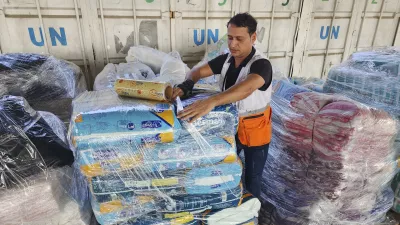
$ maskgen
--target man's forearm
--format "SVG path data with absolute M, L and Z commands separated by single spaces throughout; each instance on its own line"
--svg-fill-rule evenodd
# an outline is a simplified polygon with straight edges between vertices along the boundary
M 177 86 L 179 88 L 183 91 L 185 97 L 186 96 L 192 91 L 192 90 L 195 84 L 196 83 L 201 79 L 212 75 L 213 73 L 211 69 L 208 64 L 205 64 L 199 67 L 195 68 L 194 68 L 188 72 L 188 73 L 186 76 L 186 80 L 182 83 Z
M 201 79 L 200 66 L 199 68 L 195 68 L 189 71 L 186 77 L 187 81 L 188 79 L 194 81 L 192 82 L 196 83 Z
M 195 68 L 191 70 L 190 70 L 187 75 L 185 81 L 177 86 L 179 88 L 183 91 L 183 95 L 186 96 L 191 92 L 195 84 L 196 83 L 200 80 L 201 76 L 200 73 L 199 68 Z

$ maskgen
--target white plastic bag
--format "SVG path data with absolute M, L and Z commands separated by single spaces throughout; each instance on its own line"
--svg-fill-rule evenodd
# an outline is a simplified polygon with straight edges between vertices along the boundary
M 155 78 L 156 77 L 154 72 L 152 71 L 150 67 L 142 63 L 138 62 L 129 62 L 127 63 L 120 63 L 117 67 L 117 74 L 118 78 L 124 78 L 142 80 L 151 80 Z
M 131 47 L 126 58 L 127 63 L 128 62 L 132 62 L 137 61 L 141 62 L 150 67 L 153 72 L 157 74 L 158 73 L 160 73 L 161 67 L 163 63 L 164 59 L 168 54 L 149 47 L 143 46 L 134 46 L 132 47 Z
M 171 83 L 172 85 L 176 85 L 182 83 L 185 79 L 186 74 L 189 70 L 185 64 L 182 61 L 172 57 L 168 56 L 169 57 L 166 57 L 162 65 L 160 73 L 160 76 L 153 80 L 156 81 L 162 81 Z
M 94 89 L 95 91 L 113 88 L 114 86 L 114 82 L 119 78 L 124 78 L 138 80 L 153 80 L 156 76 L 149 66 L 146 65 L 137 61 L 132 62 L 117 64 L 110 64 L 112 63 L 107 64 L 101 73 L 97 75 L 94 84 Z
M 174 51 L 168 54 L 155 49 L 144 46 L 135 46 L 130 49 L 126 58 L 127 62 L 137 61 L 141 62 L 151 68 L 153 72 L 160 75 L 153 78 L 147 78 L 147 80 L 169 82 L 174 85 L 184 82 L 187 73 L 190 70 L 185 63 L 183 63 L 180 56 L 178 52 Z
M 107 89 L 112 88 L 113 86 L 110 80 L 112 79 L 116 79 L 116 65 L 111 63 L 108 63 L 101 72 L 96 76 L 93 88 L 94 90 L 95 91 Z

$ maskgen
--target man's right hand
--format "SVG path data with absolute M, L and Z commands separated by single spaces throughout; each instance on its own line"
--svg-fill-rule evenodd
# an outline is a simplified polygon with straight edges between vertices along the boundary
M 174 101 L 177 97 L 181 97 L 185 94 L 184 93 L 181 88 L 177 87 L 173 88 L 172 100 L 173 99 Z

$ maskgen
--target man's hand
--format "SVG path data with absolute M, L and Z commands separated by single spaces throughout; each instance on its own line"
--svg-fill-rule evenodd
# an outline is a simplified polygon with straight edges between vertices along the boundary
M 209 98 L 204 100 L 200 100 L 194 103 L 186 108 L 178 114 L 178 118 L 185 120 L 192 119 L 188 122 L 190 123 L 194 122 L 194 121 L 203 116 L 207 114 L 216 106 L 216 101 L 211 97 Z
M 174 100 L 178 97 L 182 97 L 184 94 L 184 93 L 181 88 L 176 87 L 174 88 L 173 89 L 172 100 Z

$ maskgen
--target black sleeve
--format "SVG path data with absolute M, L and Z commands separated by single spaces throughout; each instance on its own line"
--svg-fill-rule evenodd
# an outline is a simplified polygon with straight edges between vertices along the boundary
M 252 63 L 251 67 L 250 68 L 250 74 L 252 74 L 252 73 L 260 75 L 264 80 L 265 81 L 264 85 L 260 88 L 258 89 L 261 91 L 265 91 L 271 85 L 272 79 L 272 67 L 270 62 L 266 59 L 259 59 Z
M 222 70 L 223 66 L 228 56 L 228 54 L 223 54 L 225 55 L 221 55 L 209 61 L 208 64 L 215 75 L 216 74 L 220 74 Z

